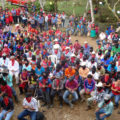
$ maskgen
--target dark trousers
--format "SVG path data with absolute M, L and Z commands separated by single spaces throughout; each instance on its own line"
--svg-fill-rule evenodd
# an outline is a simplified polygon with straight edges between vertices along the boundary
M 43 101 L 46 103 L 44 104 L 50 105 L 50 95 L 48 91 L 43 91 L 41 88 L 40 91 L 42 95 Z
M 21 112 L 18 116 L 18 120 L 28 120 L 23 117 L 27 116 L 30 116 L 31 120 L 36 120 L 37 113 L 38 112 L 25 110 Z
M 62 105 L 63 101 L 62 95 L 63 97 L 62 92 L 61 90 L 56 91 L 58 90 L 52 90 L 51 93 L 51 104 L 53 104 L 55 95 L 57 94 L 59 97 L 60 105 Z
M 41 33 L 43 30 L 43 24 L 39 24 L 40 28 Z

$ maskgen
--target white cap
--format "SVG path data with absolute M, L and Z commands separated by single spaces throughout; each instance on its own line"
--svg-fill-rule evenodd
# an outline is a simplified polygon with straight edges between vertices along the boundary
M 84 44 L 85 42 L 85 44 L 89 42 L 85 41 Z
M 92 54 L 96 54 L 94 50 L 92 53 Z
M 70 56 L 72 57 L 76 57 L 76 55 L 72 53 Z
M 70 47 L 66 47 L 65 49 L 70 49 Z
M 55 38 L 54 42 L 57 42 L 58 40 L 59 39 Z
M 105 94 L 104 99 L 104 100 L 108 100 L 112 97 L 108 94 Z
M 81 66 L 86 66 L 86 63 L 85 62 L 81 62 Z
M 100 83 L 96 84 L 96 87 L 103 87 L 103 83 L 102 82 L 98 82 Z
M 57 43 L 55 46 L 54 44 L 54 49 L 59 49 L 59 45 Z

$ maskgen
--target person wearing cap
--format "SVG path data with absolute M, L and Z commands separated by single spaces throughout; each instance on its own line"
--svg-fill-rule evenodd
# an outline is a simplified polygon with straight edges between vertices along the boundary
M 110 73 L 106 72 L 104 76 L 100 77 L 101 82 L 103 83 L 104 89 L 107 94 L 110 93 L 112 84 L 112 79 Z
M 5 120 L 11 120 L 12 115 L 13 117 L 14 109 L 14 104 L 12 99 L 7 96 L 9 95 L 5 94 L 3 96 L 3 100 L 1 102 L 0 107 L 1 105 L 0 119 L 0 120 L 4 119 Z
M 56 75 L 54 72 L 53 75 L 54 77 L 54 73 L 55 74 L 55 78 L 52 83 L 52 87 L 51 96 L 51 107 L 53 107 L 54 102 L 54 98 L 56 94 L 58 94 L 60 103 L 60 107 L 62 107 L 63 103 L 63 98 L 61 97 L 63 97 L 62 93 L 63 89 L 63 80 L 61 79 L 63 75 L 62 76 L 62 72 L 60 75 L 60 71 L 56 70 L 59 72 L 56 72 Z
M 96 70 L 99 74 L 100 78 L 104 76 L 105 75 L 105 71 L 104 67 L 100 64 L 97 65 L 97 70 Z
M 92 69 L 93 67 L 97 68 L 97 61 L 96 63 L 95 58 L 92 58 L 88 63 L 88 65 L 87 65 L 89 69 Z
M 89 95 L 93 93 L 95 89 L 95 82 L 92 75 L 88 74 L 87 78 L 84 80 L 84 88 L 80 91 L 81 101 L 81 102 L 85 101 L 85 95 L 84 97 L 85 94 Z
M 38 109 L 38 104 L 37 100 L 33 97 L 32 97 L 31 93 L 26 93 L 26 96 L 23 100 L 23 109 L 24 109 L 17 117 L 18 120 L 27 120 L 23 117 L 27 116 L 31 116 L 30 117 L 31 120 L 36 120 Z
M 70 58 L 71 54 L 72 54 L 70 50 L 70 47 L 66 47 L 64 52 L 65 56 L 65 57 Z
M 106 118 L 112 115 L 112 114 L 114 107 L 113 102 L 112 102 L 109 94 L 105 94 L 104 97 L 104 101 L 100 101 L 102 102 L 98 103 L 98 107 L 95 112 L 96 118 L 96 120 L 105 120 L 105 118 Z
M 104 100 L 105 90 L 104 92 L 103 83 L 102 82 L 98 82 L 100 83 L 96 84 L 97 89 L 95 89 L 95 91 L 91 97 L 87 99 L 87 106 L 86 110 L 88 110 L 92 108 L 90 107 L 94 104 L 97 105 L 95 104 L 99 103 Z
M 70 60 L 68 62 L 69 65 L 74 66 L 75 66 L 76 62 L 76 57 L 74 53 L 73 52 L 70 56 Z
M 51 107 L 50 106 L 50 92 L 52 84 L 52 82 L 50 78 L 48 78 L 48 73 L 47 72 L 43 72 L 42 76 L 39 78 L 39 85 L 40 91 L 42 95 L 44 103 L 43 106 L 47 105 L 47 108 Z
M 76 40 L 74 46 L 73 44 L 75 51 L 75 53 L 78 53 L 81 47 L 81 46 L 78 40 Z
M 84 44 L 83 49 L 84 47 L 84 53 L 85 55 L 89 55 L 90 53 L 90 46 L 89 46 L 87 41 L 85 41 Z
M 59 45 L 57 44 L 55 45 L 54 45 L 52 53 L 52 55 L 56 55 L 58 60 L 59 58 L 60 60 L 61 54 L 61 53 L 59 49 Z
M 13 79 L 11 75 L 10 75 L 8 70 L 4 70 L 3 73 L 3 80 L 8 83 L 6 84 L 11 88 L 13 96 L 14 96 L 16 102 L 18 102 L 18 98 L 15 90 L 13 86 Z
M 10 54 L 10 49 L 9 49 L 7 44 L 5 44 L 2 52 L 4 54 L 5 53 L 8 57 Z
M 17 85 L 19 82 L 19 63 L 16 61 L 14 56 L 12 56 L 11 55 L 10 60 L 8 64 L 8 66 L 9 74 L 13 76 L 11 77 L 15 76 L 16 82 Z
M 2 56 L 2 58 L 0 58 L 0 65 L 1 67 L 5 67 L 8 68 L 9 58 L 8 59 L 5 53 L 3 53 Z
M 65 91 L 63 95 L 63 99 L 65 102 L 66 103 L 72 108 L 73 108 L 73 103 L 78 100 L 78 96 L 77 91 L 78 87 L 78 83 L 75 79 L 74 76 L 72 76 L 68 79 L 67 80 L 65 84 L 66 91 Z M 69 100 L 68 98 L 70 94 L 73 96 L 72 100 Z
M 89 69 L 87 67 L 85 63 L 81 63 L 81 67 L 79 69 L 79 74 L 82 78 L 83 80 L 87 78 L 89 71 Z

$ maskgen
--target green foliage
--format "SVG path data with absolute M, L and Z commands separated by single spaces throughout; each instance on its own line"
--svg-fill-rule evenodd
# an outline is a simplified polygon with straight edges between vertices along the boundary
M 50 2 L 47 2 L 45 5 L 44 10 L 48 12 L 54 12 L 55 9 L 54 4 L 55 3 L 50 4 Z

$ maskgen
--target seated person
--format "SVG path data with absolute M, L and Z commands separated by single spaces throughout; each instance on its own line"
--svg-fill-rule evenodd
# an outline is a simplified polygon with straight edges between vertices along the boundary
M 107 93 L 104 97 L 104 101 L 102 101 L 98 104 L 98 108 L 97 108 L 95 113 L 96 115 L 96 120 L 106 120 L 104 119 L 108 117 L 111 116 L 112 113 L 114 108 L 113 103 L 110 98 L 110 95 L 108 94 Z
M 10 120 L 14 112 L 14 106 L 13 102 L 11 98 L 9 98 L 7 94 L 4 94 L 3 96 L 3 100 L 1 102 L 1 106 L 0 119 L 1 120 L 4 118 L 4 120 Z
M 95 88 L 95 82 L 92 76 L 92 75 L 89 74 L 87 77 L 87 78 L 84 82 L 84 88 L 80 91 L 80 95 L 82 99 L 81 102 L 85 101 L 85 97 L 84 94 L 85 94 L 89 95 L 93 93 Z
M 100 83 L 96 84 L 97 89 L 96 89 L 94 94 L 89 98 L 87 100 L 87 106 L 86 110 L 88 110 L 92 108 L 90 107 L 94 104 L 97 105 L 95 104 L 99 103 L 104 100 L 105 91 L 104 90 L 102 82 L 98 82 Z
M 70 105 L 71 108 L 73 108 L 73 104 L 72 103 L 78 100 L 78 95 L 76 91 L 78 88 L 78 83 L 75 79 L 73 75 L 72 77 L 71 77 L 67 80 L 65 85 L 66 91 L 64 92 L 63 99 L 66 103 Z M 70 94 L 73 96 L 72 100 L 69 100 L 68 97 Z

